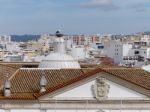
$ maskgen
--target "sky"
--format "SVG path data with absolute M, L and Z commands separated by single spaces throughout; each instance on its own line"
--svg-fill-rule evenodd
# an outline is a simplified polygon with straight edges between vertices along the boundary
M 139 32 L 144 31 L 150 31 L 150 0 L 0 0 L 0 34 L 40 34 L 45 32 L 50 33 L 54 33 L 57 29 L 61 30 L 64 34 L 98 34 L 127 34 Z

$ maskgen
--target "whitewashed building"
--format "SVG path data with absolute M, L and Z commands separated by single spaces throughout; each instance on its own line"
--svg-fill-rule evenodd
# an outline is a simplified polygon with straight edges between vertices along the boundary
M 144 58 L 145 59 L 150 59 L 150 48 L 146 47 L 147 48 L 136 48 L 130 49 L 129 54 L 129 56 L 140 56 Z
M 11 43 L 11 36 L 9 35 L 1 35 L 0 38 L 0 43 L 4 43 L 2 44 L 7 43 Z
M 0 112 L 150 112 L 150 72 L 145 71 L 139 68 L 126 68 L 114 66 L 97 66 L 89 67 L 91 66 L 83 67 L 78 67 L 74 65 L 79 63 L 72 60 L 74 58 L 63 57 L 66 56 L 64 52 L 55 52 L 57 51 L 62 51 L 62 49 L 57 49 L 53 54 L 47 55 L 49 56 L 39 64 L 35 63 L 0 63 Z M 63 44 L 62 38 L 62 34 L 60 32 L 56 32 L 57 39 L 62 41 L 57 41 L 56 47 L 59 48 L 61 47 L 57 45 Z M 72 59 L 70 60 L 68 64 L 68 59 Z
M 123 58 L 124 56 L 128 56 L 129 54 L 130 49 L 132 49 L 132 45 L 130 44 L 123 44 L 119 41 L 114 41 L 110 42 L 110 43 L 107 47 L 106 45 L 107 50 L 106 48 L 106 53 L 107 57 L 109 57 L 113 59 L 114 61 L 114 63 L 119 64 L 123 62 Z
M 73 58 L 74 56 L 74 59 L 78 60 L 82 60 L 86 58 L 86 50 L 84 46 L 74 46 L 71 50 L 71 54 Z
M 133 47 L 133 48 L 129 50 L 129 54 L 128 55 L 123 57 L 124 60 L 123 63 L 130 66 L 136 66 L 140 67 L 144 65 L 145 65 L 145 64 L 150 58 L 150 48 L 146 47 L 145 48 L 141 47 Z

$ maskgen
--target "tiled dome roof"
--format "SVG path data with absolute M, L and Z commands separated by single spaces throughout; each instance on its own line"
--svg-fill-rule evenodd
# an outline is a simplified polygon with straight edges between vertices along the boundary
M 64 68 L 80 68 L 80 66 L 78 62 L 79 61 L 73 60 L 75 59 L 70 56 L 66 54 L 58 53 L 52 53 L 49 55 L 43 60 L 42 61 L 39 65 L 39 68 L 61 68 L 59 69 Z

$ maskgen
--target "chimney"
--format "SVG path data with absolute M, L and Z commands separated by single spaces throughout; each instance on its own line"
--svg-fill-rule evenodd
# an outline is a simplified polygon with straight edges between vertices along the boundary
M 11 86 L 11 82 L 7 79 L 4 83 L 4 89 L 3 87 L 4 95 L 4 96 L 8 97 L 11 96 L 11 91 L 10 90 Z
M 45 88 L 47 84 L 47 81 L 44 75 L 43 75 L 40 80 L 40 93 L 41 93 L 46 91 L 46 88 Z

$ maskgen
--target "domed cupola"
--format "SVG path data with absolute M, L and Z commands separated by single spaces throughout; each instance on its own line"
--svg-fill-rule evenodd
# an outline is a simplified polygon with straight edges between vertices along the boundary
M 59 29 L 57 32 L 56 30 L 55 36 L 56 36 L 54 40 L 53 47 L 54 45 L 54 52 L 60 53 L 64 54 L 65 52 L 65 42 L 63 36 L 63 35 L 64 34 L 60 33 Z
M 55 36 L 56 36 L 54 40 L 54 53 L 51 53 L 43 60 L 42 61 L 39 65 L 39 68 L 53 68 L 57 69 L 66 68 L 78 68 L 79 70 L 80 66 L 80 65 L 77 60 L 76 60 L 71 56 L 66 54 L 65 51 L 65 44 L 63 36 L 62 32 L 61 34 L 60 31 L 56 31 Z
M 61 30 L 57 30 L 55 34 L 56 37 L 63 37 L 63 34 L 59 31 Z

